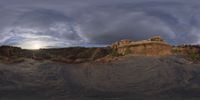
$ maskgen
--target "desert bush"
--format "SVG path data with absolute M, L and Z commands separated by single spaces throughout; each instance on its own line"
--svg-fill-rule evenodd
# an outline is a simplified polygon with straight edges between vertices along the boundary
M 199 53 L 191 52 L 189 53 L 188 54 L 189 58 L 194 61 L 200 61 L 200 54 Z
M 110 48 L 98 48 L 98 50 L 97 48 L 93 54 L 92 53 L 92 58 L 90 59 L 94 59 L 93 60 L 101 58 L 106 56 L 110 54 L 109 53 L 113 50 Z
M 117 50 L 111 50 L 113 51 L 109 54 L 113 57 L 114 57 L 123 56 L 116 51 Z
M 11 61 L 11 63 L 20 63 L 25 61 L 25 59 L 21 57 L 22 58 L 16 58 Z
M 124 53 L 124 55 L 132 54 L 131 53 L 131 52 L 130 48 L 127 48 Z
M 182 52 L 180 49 L 176 48 L 175 48 L 171 50 L 173 51 L 171 52 L 178 54 Z

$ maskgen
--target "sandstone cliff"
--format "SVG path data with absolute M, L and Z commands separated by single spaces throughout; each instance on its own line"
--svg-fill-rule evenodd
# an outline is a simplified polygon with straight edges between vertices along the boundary
M 113 44 L 111 47 L 116 50 L 119 54 L 125 55 L 129 54 L 136 55 L 155 56 L 162 56 L 171 55 L 172 53 L 172 46 L 171 46 L 164 41 L 160 36 L 156 36 L 154 37 L 153 37 L 147 40 L 136 41 L 126 40 L 122 40 Z

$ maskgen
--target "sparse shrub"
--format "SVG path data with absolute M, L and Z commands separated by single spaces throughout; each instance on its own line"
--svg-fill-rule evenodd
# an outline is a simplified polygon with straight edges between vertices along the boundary
M 172 49 L 172 52 L 176 54 L 182 53 L 181 52 L 181 50 L 177 48 L 173 48 L 175 49 Z
M 109 54 L 113 57 L 114 57 L 123 56 L 116 51 L 117 50 L 111 50 L 113 51 Z
M 25 59 L 23 58 L 16 58 L 10 63 L 20 63 L 25 61 Z
M 191 52 L 189 53 L 188 54 L 189 58 L 194 61 L 200 61 L 200 54 L 199 53 Z
M 92 55 L 91 59 L 93 60 L 101 58 L 106 56 L 110 54 L 109 53 L 113 50 L 109 48 L 97 48 L 93 54 Z
M 127 48 L 125 51 L 124 55 L 132 54 L 131 53 L 131 52 L 130 48 Z

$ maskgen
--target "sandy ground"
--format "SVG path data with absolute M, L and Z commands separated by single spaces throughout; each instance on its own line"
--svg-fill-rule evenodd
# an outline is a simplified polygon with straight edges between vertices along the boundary
M 71 64 L 57 63 L 49 61 L 36 61 L 28 59 L 24 62 L 16 64 L 0 64 L 0 100 L 200 100 L 200 64 L 194 64 L 182 58 L 174 56 L 166 57 L 156 57 L 128 56 L 121 59 L 109 63 L 95 62 L 79 64 Z

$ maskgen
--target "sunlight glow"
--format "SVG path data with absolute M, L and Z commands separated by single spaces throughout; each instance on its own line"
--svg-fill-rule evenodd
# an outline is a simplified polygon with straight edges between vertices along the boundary
M 36 43 L 34 44 L 29 48 L 34 49 L 40 49 L 42 47 L 40 43 Z
M 19 45 L 18 46 L 23 48 L 24 49 L 30 49 L 37 50 L 45 47 L 44 43 L 41 41 L 28 41 Z

